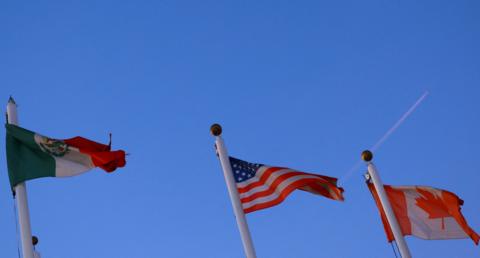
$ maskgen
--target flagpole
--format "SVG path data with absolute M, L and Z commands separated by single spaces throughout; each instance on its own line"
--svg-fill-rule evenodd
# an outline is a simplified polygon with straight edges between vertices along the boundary
M 246 219 L 236 186 L 228 154 L 223 140 L 221 136 L 222 131 L 222 127 L 218 124 L 213 124 L 211 127 L 211 133 L 215 136 L 216 140 L 216 145 L 217 151 L 223 170 L 225 179 L 229 193 L 236 219 L 237 223 L 240 233 L 245 253 L 247 258 L 256 258 L 256 255 L 248 226 Z
M 394 236 L 396 242 L 398 246 L 402 258 L 411 258 L 411 254 L 403 236 L 400 226 L 394 213 L 385 191 L 384 186 L 381 180 L 377 170 L 375 166 L 371 160 L 373 159 L 373 155 L 368 149 L 362 153 L 362 159 L 366 162 L 368 167 L 368 171 L 380 200 L 382 206 Z
M 14 188 L 14 193 L 17 207 L 18 211 L 18 219 L 20 227 L 20 235 L 22 246 L 22 258 L 34 258 L 30 220 L 27 195 L 26 183 L 22 182 L 17 184 Z M 18 125 L 17 109 L 17 105 L 11 96 L 7 105 L 7 120 L 8 124 Z

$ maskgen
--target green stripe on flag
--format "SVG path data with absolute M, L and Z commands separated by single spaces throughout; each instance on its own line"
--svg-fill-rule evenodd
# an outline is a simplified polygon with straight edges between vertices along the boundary
M 39 146 L 35 141 L 35 133 L 11 124 L 6 124 L 6 146 L 8 170 L 11 187 L 13 187 L 19 183 L 32 179 L 42 177 L 55 177 L 55 161 L 53 157 L 41 150 Z

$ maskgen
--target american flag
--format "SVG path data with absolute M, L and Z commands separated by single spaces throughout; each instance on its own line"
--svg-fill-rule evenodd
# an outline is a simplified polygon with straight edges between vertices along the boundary
M 327 197 L 334 200 L 343 200 L 343 189 L 336 186 L 337 179 L 330 177 L 302 172 L 287 168 L 268 166 L 261 164 L 251 163 L 231 157 L 229 157 L 237 188 L 244 212 L 247 213 L 274 206 L 280 203 L 293 191 L 298 189 Z

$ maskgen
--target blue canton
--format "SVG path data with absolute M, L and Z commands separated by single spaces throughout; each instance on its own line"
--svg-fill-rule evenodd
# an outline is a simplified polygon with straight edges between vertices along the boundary
M 231 157 L 229 157 L 233 172 L 235 180 L 238 183 L 245 181 L 255 176 L 256 173 L 258 169 L 262 166 L 264 165 L 261 164 L 251 163 Z

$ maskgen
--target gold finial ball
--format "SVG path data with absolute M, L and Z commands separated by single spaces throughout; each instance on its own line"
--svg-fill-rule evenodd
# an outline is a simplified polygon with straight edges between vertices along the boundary
M 366 150 L 362 152 L 361 156 L 364 161 L 368 162 L 372 160 L 373 159 L 373 155 L 371 151 L 367 150 Z
M 39 240 L 38 241 L 38 237 L 34 236 L 32 236 L 32 243 L 34 246 L 38 244 Z
M 216 136 L 220 136 L 222 132 L 222 126 L 216 123 L 211 126 L 210 130 L 212 134 L 212 135 Z

